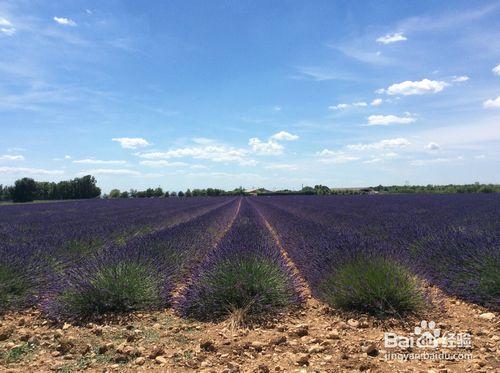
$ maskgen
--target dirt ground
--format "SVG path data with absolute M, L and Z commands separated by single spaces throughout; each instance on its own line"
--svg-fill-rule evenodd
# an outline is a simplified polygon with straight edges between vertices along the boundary
M 500 339 L 500 315 L 475 305 L 471 305 L 439 294 L 439 304 L 421 318 L 434 320 L 442 335 L 447 332 L 469 333 L 472 345 L 468 347 L 428 348 L 384 347 L 384 331 L 410 337 L 421 320 L 415 318 L 403 320 L 391 319 L 381 321 L 372 317 L 338 312 L 310 297 L 302 307 L 277 316 L 273 319 L 251 326 L 235 326 L 233 322 L 203 323 L 178 318 L 170 309 L 162 312 L 137 313 L 122 319 L 102 323 L 79 326 L 67 324 L 55 325 L 45 319 L 35 310 L 3 316 L 0 320 L 0 372 L 34 372 L 55 371 L 68 372 L 82 370 L 105 372 L 161 371 L 244 372 L 359 372 L 481 372 L 500 371 L 498 343 Z M 448 352 L 448 360 L 436 359 L 403 361 L 395 359 L 390 353 L 416 353 Z

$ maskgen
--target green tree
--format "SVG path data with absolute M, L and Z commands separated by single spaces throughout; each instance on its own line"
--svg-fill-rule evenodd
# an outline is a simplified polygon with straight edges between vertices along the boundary
M 110 192 L 108 197 L 111 198 L 119 198 L 121 193 L 119 189 L 112 189 Z
M 30 202 L 34 200 L 36 196 L 37 192 L 37 184 L 33 179 L 29 178 L 23 178 L 16 181 L 13 192 L 13 202 Z

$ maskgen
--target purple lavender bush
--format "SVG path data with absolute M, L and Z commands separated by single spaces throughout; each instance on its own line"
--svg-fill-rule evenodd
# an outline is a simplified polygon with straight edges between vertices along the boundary
M 188 287 L 175 307 L 182 315 L 202 320 L 217 320 L 225 317 L 237 310 L 244 310 L 247 317 L 256 317 L 283 309 L 300 300 L 297 291 L 297 282 L 291 271 L 286 265 L 272 237 L 255 210 L 244 200 L 239 214 L 231 229 L 216 248 L 196 271 Z

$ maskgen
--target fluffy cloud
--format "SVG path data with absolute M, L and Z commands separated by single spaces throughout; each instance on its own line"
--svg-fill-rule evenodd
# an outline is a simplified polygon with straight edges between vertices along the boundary
M 500 96 L 496 97 L 498 98 L 493 99 L 489 99 L 483 102 L 483 107 L 488 109 L 493 108 L 500 108 Z
M 287 170 L 291 171 L 296 170 L 299 168 L 295 165 L 291 164 L 283 164 L 273 163 L 266 166 L 265 165 L 265 169 L 272 170 Z
M 375 40 L 378 41 L 376 42 L 383 44 L 388 44 L 402 41 L 406 41 L 407 39 L 401 32 L 397 32 L 399 33 L 387 34 Z
M 351 144 L 346 146 L 350 150 L 355 150 L 359 151 L 368 150 L 382 150 L 389 149 L 402 148 L 406 147 L 411 144 L 407 139 L 403 138 L 394 138 L 390 139 L 385 139 L 377 142 L 365 144 L 357 143 L 359 144 Z
M 458 76 L 453 78 L 452 81 L 453 82 L 464 82 L 469 80 L 470 79 L 469 77 L 464 75 L 465 76 Z
M 57 16 L 53 17 L 53 19 L 55 22 L 61 25 L 68 26 L 75 26 L 77 25 L 76 22 L 68 18 L 62 17 L 56 17 Z
M 12 36 L 15 32 L 16 31 L 14 27 L 12 27 L 12 23 L 8 20 L 4 18 L 0 17 L 0 32 L 5 35 L 10 36 Z
M 251 138 L 248 143 L 250 146 L 253 152 L 259 155 L 279 155 L 283 154 L 284 146 L 271 139 L 265 142 L 261 141 L 259 138 Z
M 500 64 L 499 64 L 493 68 L 492 71 L 494 74 L 500 76 Z
M 385 126 L 395 124 L 407 124 L 415 122 L 416 119 L 407 113 L 405 117 L 400 117 L 393 115 L 372 115 L 368 117 L 368 126 L 374 126 L 378 125 Z
M 339 110 L 346 109 L 352 107 L 365 107 L 369 105 L 365 102 L 356 102 L 351 104 L 346 104 L 344 103 L 333 106 L 329 106 L 329 109 L 332 110 Z
M 440 148 L 439 144 L 432 142 L 431 142 L 425 146 L 425 149 L 432 151 L 435 151 L 440 149 Z
M 293 141 L 299 139 L 299 137 L 298 135 L 294 135 L 288 132 L 284 131 L 281 131 L 271 136 L 271 139 L 273 139 L 281 141 Z
M 108 160 L 88 159 L 82 159 L 80 160 L 74 160 L 73 163 L 80 164 L 125 164 L 128 163 L 124 160 Z
M 20 155 L 0 155 L 0 161 L 6 160 L 9 161 L 21 161 L 25 159 L 24 156 Z
M 138 162 L 142 165 L 150 167 L 182 167 L 187 166 L 190 164 L 183 162 L 171 162 L 167 160 L 145 160 Z
M 148 141 L 142 138 L 133 138 L 124 137 L 120 138 L 112 138 L 112 141 L 120 143 L 121 147 L 127 149 L 134 149 L 146 147 L 151 145 Z
M 411 95 L 419 95 L 437 93 L 443 90 L 448 84 L 447 82 L 425 79 L 418 81 L 406 81 L 399 83 L 394 84 L 385 89 L 381 89 L 377 90 L 377 93 L 385 93 L 389 95 L 402 95 L 406 96 Z
M 373 100 L 370 104 L 372 106 L 378 106 L 382 104 L 383 100 L 379 98 L 377 98 Z
M 455 161 L 459 161 L 465 159 L 461 156 L 454 158 L 439 158 L 420 160 L 414 160 L 410 161 L 410 165 L 415 166 L 423 166 L 435 164 L 452 162 Z
M 42 169 L 18 167 L 0 167 L 0 174 L 8 174 L 35 175 L 60 175 L 64 174 L 64 171 L 60 170 L 52 170 Z
M 248 151 L 244 149 L 235 148 L 223 145 L 208 145 L 204 146 L 199 146 L 171 149 L 164 152 L 154 152 L 138 153 L 134 154 L 141 158 L 151 160 L 156 160 L 176 158 L 185 158 L 204 159 L 216 162 L 235 162 L 244 165 L 252 166 L 256 164 L 255 160 L 247 159 Z
M 359 160 L 359 157 L 347 154 L 342 151 L 333 151 L 328 149 L 324 149 L 321 151 L 316 153 L 316 156 L 320 158 L 319 161 L 323 163 L 332 164 L 341 164 L 353 161 Z
M 102 175 L 107 176 L 105 175 L 120 176 L 137 176 L 141 175 L 140 172 L 134 170 L 126 169 L 90 169 L 88 170 L 81 171 L 77 174 L 80 175 Z

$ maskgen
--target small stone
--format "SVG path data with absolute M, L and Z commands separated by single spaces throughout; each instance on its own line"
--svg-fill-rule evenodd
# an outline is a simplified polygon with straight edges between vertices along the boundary
M 325 351 L 326 348 L 323 346 L 321 346 L 319 344 L 311 346 L 308 350 L 309 353 L 320 353 L 324 351 Z
M 364 351 L 365 353 L 366 351 L 367 355 L 373 357 L 378 356 L 379 352 L 379 350 L 377 349 L 375 344 L 371 344 L 367 346 Z
M 479 319 L 480 318 L 488 320 L 493 320 L 495 318 L 495 314 L 491 312 L 486 312 L 488 313 L 483 313 L 479 315 Z
M 155 356 L 155 361 L 159 364 L 166 364 L 168 363 L 167 359 L 162 356 L 157 356 L 156 358 Z
M 297 359 L 296 362 L 301 366 L 308 366 L 309 364 L 309 355 L 307 354 L 300 354 Z
M 151 359 L 154 359 L 159 356 L 163 354 L 164 352 L 164 351 L 163 347 L 159 346 L 155 346 L 149 355 L 150 360 Z
M 301 337 L 305 336 L 309 334 L 308 327 L 307 325 L 298 325 L 291 333 L 291 335 L 295 335 L 296 336 Z
M 281 336 L 271 339 L 270 344 L 275 345 L 281 345 L 286 343 L 287 341 L 287 337 L 283 335 L 284 336 Z
M 145 362 L 145 358 L 143 357 L 137 357 L 134 361 L 135 364 L 138 365 L 143 365 Z
M 253 341 L 252 343 L 251 341 L 251 347 L 255 349 L 255 351 L 260 352 L 262 351 L 265 346 L 265 344 L 261 342 L 257 341 Z
M 12 334 L 14 330 L 12 327 L 5 327 L 0 329 L 0 341 L 4 341 L 8 339 Z
M 258 367 L 258 372 L 265 373 L 269 373 L 270 371 L 269 367 L 268 366 L 264 364 L 260 364 Z
M 74 346 L 74 342 L 68 339 L 60 339 L 59 342 L 58 347 L 57 345 L 56 350 L 60 352 L 62 354 L 66 354 L 71 351 L 71 350 Z
M 326 338 L 334 340 L 336 340 L 340 339 L 340 335 L 338 330 L 337 329 L 333 329 L 326 337 Z
M 64 323 L 63 327 L 61 328 L 64 330 L 68 330 L 71 326 L 72 325 L 68 323 Z
M 25 318 L 21 318 L 18 322 L 18 326 L 24 326 L 26 324 L 26 320 Z
M 206 351 L 211 352 L 215 352 L 217 349 L 213 341 L 208 340 L 200 343 L 200 348 Z
M 349 326 L 357 328 L 359 326 L 359 322 L 358 321 L 353 319 L 349 319 L 347 322 L 347 323 Z

